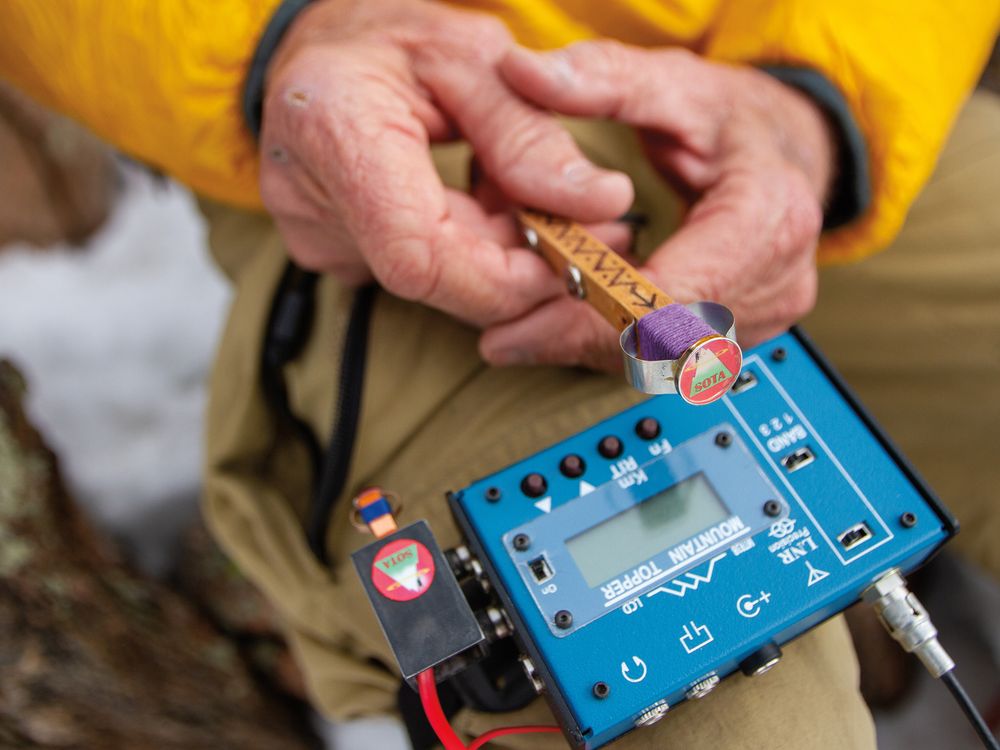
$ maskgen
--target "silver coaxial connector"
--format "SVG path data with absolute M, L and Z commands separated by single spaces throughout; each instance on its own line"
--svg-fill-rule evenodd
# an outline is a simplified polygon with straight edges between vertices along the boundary
M 937 640 L 938 633 L 928 614 L 916 596 L 908 590 L 905 580 L 897 569 L 892 569 L 881 576 L 862 593 L 862 600 L 873 607 L 877 616 L 891 636 L 908 652 L 916 655 L 936 679 L 954 668 L 954 662 Z

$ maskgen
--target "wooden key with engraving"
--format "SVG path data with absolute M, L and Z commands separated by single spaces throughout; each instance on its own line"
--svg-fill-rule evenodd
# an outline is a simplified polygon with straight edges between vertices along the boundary
M 529 244 L 539 252 L 556 272 L 565 276 L 570 293 L 592 305 L 619 332 L 627 379 L 636 388 L 647 393 L 679 393 L 686 402 L 696 405 L 712 403 L 726 393 L 740 373 L 743 355 L 735 339 L 733 314 L 726 307 L 708 301 L 685 306 L 676 302 L 620 256 L 578 224 L 535 211 L 521 210 L 518 217 Z

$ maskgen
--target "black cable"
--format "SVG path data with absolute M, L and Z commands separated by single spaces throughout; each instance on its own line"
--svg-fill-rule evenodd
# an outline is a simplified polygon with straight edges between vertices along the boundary
M 317 487 L 307 518 L 307 537 L 309 546 L 321 563 L 328 564 L 326 537 L 333 508 L 347 481 L 360 413 L 367 351 L 369 326 L 376 295 L 376 286 L 361 287 L 355 292 L 342 354 L 338 398 L 333 429 L 322 466 Z
M 974 728 L 986 748 L 990 750 L 1000 750 L 1000 744 L 995 737 L 955 675 L 954 669 L 941 675 L 940 679 L 947 687 Z
M 291 410 L 283 368 L 299 355 L 309 337 L 314 317 L 315 291 L 318 278 L 316 274 L 304 271 L 289 262 L 286 266 L 274 295 L 268 320 L 262 352 L 261 379 L 263 392 L 269 405 L 279 418 L 300 440 L 307 452 L 312 472 L 314 492 L 322 461 L 322 453 L 320 445 L 310 426 Z

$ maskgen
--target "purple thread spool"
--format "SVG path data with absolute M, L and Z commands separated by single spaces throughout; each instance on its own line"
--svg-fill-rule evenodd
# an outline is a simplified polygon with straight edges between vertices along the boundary
M 710 325 L 682 304 L 672 303 L 639 318 L 636 324 L 637 340 L 641 359 L 653 361 L 680 359 L 691 346 L 705 337 L 720 335 Z

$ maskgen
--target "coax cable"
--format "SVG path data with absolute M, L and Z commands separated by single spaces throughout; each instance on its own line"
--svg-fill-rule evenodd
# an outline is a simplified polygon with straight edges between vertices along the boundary
M 952 670 L 943 674 L 940 678 L 952 694 L 985 746 L 993 750 L 1000 750 L 1000 745 L 974 704 Z
M 873 607 L 877 617 L 892 637 L 909 653 L 915 653 L 933 677 L 941 680 L 949 690 L 972 725 L 987 750 L 1000 750 L 1000 745 L 954 673 L 955 663 L 938 641 L 938 632 L 920 601 L 907 587 L 905 580 L 896 568 L 883 575 L 863 592 L 862 600 Z

